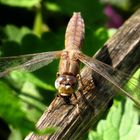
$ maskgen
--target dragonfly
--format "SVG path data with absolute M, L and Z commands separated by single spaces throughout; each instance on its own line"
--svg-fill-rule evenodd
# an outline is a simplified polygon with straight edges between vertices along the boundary
M 114 86 L 121 91 L 122 94 L 128 97 L 132 100 L 138 105 L 140 106 L 140 101 L 133 95 L 131 90 L 127 89 L 120 85 L 120 80 L 122 76 L 126 78 L 124 79 L 127 80 L 131 77 L 129 76 L 128 76 L 124 73 L 92 57 L 86 56 L 88 55 L 83 54 L 81 50 L 84 38 L 85 30 L 84 20 L 83 19 L 80 12 L 74 12 L 73 15 L 70 20 L 66 29 L 65 38 L 65 48 L 64 50 L 39 53 L 7 57 L 1 57 L 0 60 L 0 77 L 2 77 L 6 75 L 15 70 L 22 70 L 30 72 L 34 71 L 49 64 L 50 63 L 55 59 L 56 59 L 60 58 L 59 71 L 58 69 L 57 77 L 55 82 L 55 86 L 58 91 L 58 95 L 62 97 L 63 98 L 69 98 L 73 95 L 75 95 L 75 85 L 76 87 L 79 79 L 77 78 L 80 72 L 80 62 L 81 62 L 87 66 L 95 72 L 100 75 L 108 81 Z M 135 85 L 133 82 L 130 84 Z M 116 74 L 113 73 L 117 73 L 117 77 Z

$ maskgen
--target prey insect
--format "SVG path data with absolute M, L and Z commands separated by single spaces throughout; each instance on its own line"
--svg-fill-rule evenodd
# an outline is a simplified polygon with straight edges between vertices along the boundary
M 119 71 L 104 63 L 93 58 L 87 56 L 81 52 L 81 48 L 83 43 L 85 30 L 85 27 L 83 19 L 81 16 L 80 12 L 74 12 L 68 24 L 65 35 L 65 48 L 64 50 L 48 52 L 38 53 L 34 54 L 30 54 L 18 56 L 8 57 L 4 57 L 0 58 L 0 77 L 2 77 L 14 70 L 18 70 L 19 69 L 31 72 L 36 70 L 51 63 L 54 59 L 59 58 L 60 58 L 59 70 L 58 71 L 57 78 L 55 82 L 55 86 L 58 91 L 59 96 L 60 96 L 65 99 L 69 99 L 73 93 L 75 96 L 75 86 L 77 85 L 78 81 L 77 75 L 79 74 L 80 68 L 80 62 L 84 63 L 84 64 L 90 68 L 95 72 L 100 75 L 107 80 L 112 84 L 118 89 L 120 90 L 122 94 L 127 96 L 133 100 L 136 104 L 140 105 L 140 101 L 134 96 L 133 95 L 131 90 L 127 89 L 120 85 L 120 79 L 122 76 L 127 78 L 124 79 L 126 80 L 130 79 L 125 74 Z M 113 74 L 116 72 L 117 76 Z

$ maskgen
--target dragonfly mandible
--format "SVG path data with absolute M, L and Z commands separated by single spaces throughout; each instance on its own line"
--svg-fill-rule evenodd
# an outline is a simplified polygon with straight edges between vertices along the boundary
M 84 64 L 90 68 L 95 72 L 100 75 L 107 80 L 112 84 L 118 89 L 120 90 L 122 94 L 127 96 L 133 100 L 134 102 L 140 106 L 140 101 L 134 96 L 133 95 L 131 90 L 127 89 L 127 90 L 123 88 L 124 87 L 119 84 L 120 79 L 119 78 L 123 76 L 127 80 L 128 78 L 125 73 L 122 72 L 117 70 L 110 66 L 94 58 L 92 58 L 82 53 L 80 49 L 81 49 L 83 43 L 85 30 L 84 20 L 83 19 L 80 12 L 74 12 L 68 24 L 65 35 L 65 50 L 46 52 L 33 54 L 21 55 L 20 56 L 4 57 L 0 58 L 0 77 L 2 77 L 14 70 L 23 70 L 31 72 L 36 70 L 51 63 L 54 59 L 60 58 L 59 70 L 57 74 L 57 78 L 55 82 L 55 86 L 58 91 L 58 94 L 63 98 L 70 98 L 72 94 L 75 94 L 75 85 L 76 87 L 78 81 L 77 76 L 79 74 L 80 70 L 80 62 L 84 63 Z M 112 74 L 117 72 L 117 76 Z

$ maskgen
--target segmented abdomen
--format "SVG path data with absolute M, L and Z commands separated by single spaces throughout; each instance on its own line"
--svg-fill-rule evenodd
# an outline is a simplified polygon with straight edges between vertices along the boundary
M 85 30 L 83 18 L 81 17 L 81 13 L 79 12 L 75 13 L 77 12 L 74 12 L 73 15 L 68 24 L 65 35 L 65 48 L 68 49 L 80 49 L 82 45 L 84 37 Z

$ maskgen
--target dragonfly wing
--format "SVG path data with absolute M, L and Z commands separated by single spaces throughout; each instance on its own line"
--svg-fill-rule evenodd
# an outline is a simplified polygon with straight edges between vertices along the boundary
M 139 106 L 140 106 L 140 102 L 137 98 L 133 93 L 132 89 L 131 89 L 127 87 L 122 84 L 121 80 L 123 77 L 123 81 L 127 81 L 131 78 L 130 82 L 129 83 L 134 87 L 135 85 L 135 89 L 140 93 L 140 89 L 138 84 L 137 86 L 138 80 L 139 79 L 133 78 L 127 74 L 120 71 L 104 63 L 94 58 L 92 58 L 80 53 L 78 56 L 78 59 L 83 63 L 89 67 L 94 71 L 110 82 L 112 84 L 118 89 L 121 91 L 120 93 L 128 97 L 132 100 Z
M 2 77 L 9 73 L 10 72 L 14 70 L 19 70 L 30 71 L 28 72 L 34 71 L 46 65 L 47 65 L 52 62 L 55 58 L 59 58 L 61 54 L 62 51 L 53 51 L 51 52 L 47 52 L 32 54 L 23 55 L 19 56 L 5 57 L 0 58 L 0 77 Z

